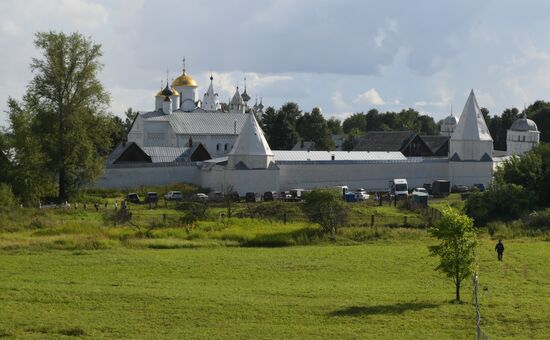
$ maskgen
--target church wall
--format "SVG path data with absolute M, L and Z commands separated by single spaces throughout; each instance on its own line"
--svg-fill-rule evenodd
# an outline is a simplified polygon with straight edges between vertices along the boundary
M 470 160 L 479 161 L 483 156 L 486 152 L 491 157 L 493 153 L 493 140 L 485 141 L 456 140 L 450 139 L 450 154 L 451 158 L 456 152 L 461 160 Z
M 198 167 L 194 165 L 184 166 L 180 165 L 168 166 L 161 166 L 157 165 L 145 166 L 120 167 L 106 168 L 102 176 L 95 182 L 94 187 L 108 189 L 108 188 L 125 189 L 137 188 L 143 186 L 167 185 L 177 183 L 188 183 L 200 185 L 200 171 Z
M 450 179 L 452 184 L 471 186 L 480 183 L 487 186 L 491 183 L 493 174 L 493 162 L 474 162 L 463 161 L 459 162 L 449 162 L 449 171 Z
M 128 142 L 134 142 L 140 146 L 141 147 L 145 146 L 144 145 L 144 141 L 143 126 L 144 125 L 142 117 L 138 115 L 132 126 L 131 130 L 128 134 Z
M 187 146 L 189 141 L 189 137 L 192 137 L 193 141 L 193 144 L 198 143 L 202 143 L 203 145 L 208 151 L 213 158 L 224 156 L 228 154 L 231 150 L 237 138 L 237 135 L 185 135 L 181 134 L 177 136 L 177 146 Z M 227 143 L 227 149 L 224 147 Z M 217 147 L 219 143 L 219 151 Z
M 144 146 L 173 146 L 172 136 L 171 131 L 172 130 L 170 124 L 167 122 L 161 122 L 149 121 L 144 124 L 144 135 L 145 137 Z

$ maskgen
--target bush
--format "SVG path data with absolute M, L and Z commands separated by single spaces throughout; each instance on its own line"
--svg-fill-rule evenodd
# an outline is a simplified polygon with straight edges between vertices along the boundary
M 476 226 L 482 226 L 491 221 L 499 220 L 504 221 L 509 221 L 520 218 L 525 213 L 530 210 L 532 202 L 531 198 L 531 193 L 519 185 L 513 184 L 504 184 L 502 185 L 492 186 L 484 192 L 474 192 L 468 198 L 465 205 L 465 212 L 473 219 Z
M 526 227 L 531 228 L 545 230 L 550 230 L 550 208 L 540 211 L 536 211 L 530 214 L 523 217 L 522 219 L 523 223 Z
M 10 185 L 4 183 L 0 183 L 0 208 L 11 208 L 17 205 L 17 201 L 12 191 L 12 189 Z
M 310 222 L 319 224 L 322 228 L 324 232 L 329 232 L 333 234 L 336 232 L 336 229 L 346 224 L 349 215 L 348 211 L 349 209 L 343 200 L 339 191 L 331 189 L 317 189 L 307 194 L 303 205 L 303 209 Z
M 207 209 L 208 207 L 206 203 L 189 201 L 180 202 L 176 207 L 177 210 L 184 210 L 183 216 L 180 218 L 180 222 L 186 226 L 188 226 L 199 220 L 206 218 L 207 214 Z

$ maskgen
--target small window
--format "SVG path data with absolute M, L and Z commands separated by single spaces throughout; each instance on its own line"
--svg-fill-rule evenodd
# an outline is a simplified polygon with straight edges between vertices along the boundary
M 523 136 L 522 140 L 523 138 L 523 142 L 525 142 L 525 136 Z
M 228 149 L 228 144 L 225 144 L 224 146 L 224 150 L 227 151 Z
M 219 151 L 220 150 L 220 146 L 219 142 L 216 146 L 216 150 Z

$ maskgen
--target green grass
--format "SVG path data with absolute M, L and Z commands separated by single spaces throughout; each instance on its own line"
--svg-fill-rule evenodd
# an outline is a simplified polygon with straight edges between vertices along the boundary
M 80 336 L 92 338 L 409 338 L 438 338 L 471 339 L 474 335 L 474 311 L 471 302 L 471 285 L 468 281 L 463 288 L 463 304 L 450 303 L 454 293 L 452 283 L 434 270 L 436 259 L 428 255 L 427 246 L 433 242 L 428 239 L 406 241 L 393 240 L 356 246 L 321 245 L 304 247 L 256 248 L 133 249 L 121 247 L 102 250 L 82 250 L 0 251 L 0 336 L 7 338 L 60 338 L 66 336 Z M 485 240 L 480 247 L 480 275 L 482 322 L 484 330 L 494 338 L 550 338 L 550 324 L 547 318 L 550 312 L 550 268 L 546 263 L 550 250 L 547 242 L 528 240 L 507 242 L 504 263 L 497 263 L 492 241 Z

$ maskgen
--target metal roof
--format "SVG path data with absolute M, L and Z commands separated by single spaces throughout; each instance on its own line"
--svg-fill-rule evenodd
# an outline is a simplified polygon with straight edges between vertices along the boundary
M 185 112 L 177 110 L 168 115 L 156 111 L 140 114 L 144 121 L 154 121 L 169 122 L 176 134 L 195 135 L 231 135 L 238 134 L 242 129 L 247 118 L 247 114 L 237 113 L 225 113 L 217 111 L 213 112 Z
M 451 138 L 453 140 L 487 141 L 493 141 L 474 94 L 473 90 L 472 90 L 467 100 L 461 115 L 457 126 Z
M 185 147 L 154 147 L 144 147 L 142 148 L 145 153 L 150 156 L 153 163 L 178 162 L 185 161 L 189 161 L 191 148 Z
M 374 161 L 397 160 L 406 160 L 407 158 L 400 152 L 383 152 L 353 151 L 349 152 L 345 151 L 298 151 L 274 150 L 273 152 L 275 161 L 333 161 L 331 156 L 334 156 L 334 161 Z

